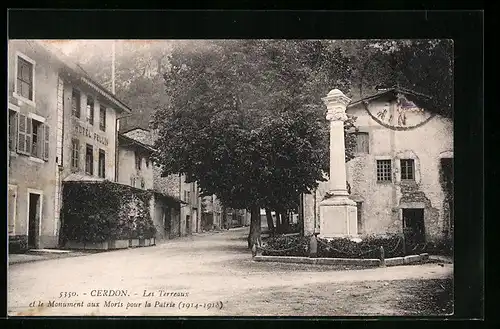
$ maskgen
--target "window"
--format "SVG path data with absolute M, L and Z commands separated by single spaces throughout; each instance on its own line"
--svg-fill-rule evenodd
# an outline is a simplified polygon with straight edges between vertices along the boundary
M 136 150 L 135 155 L 135 166 L 137 170 L 141 170 L 141 160 L 142 160 L 140 155 Z
M 17 114 L 17 152 L 26 155 L 42 159 L 47 161 L 49 154 L 49 137 L 50 133 L 49 126 L 42 122 L 43 118 L 38 120 L 23 114 Z
M 131 182 L 131 186 L 134 187 L 135 187 L 135 178 L 133 177 L 130 178 Z
M 73 89 L 72 94 L 72 115 L 78 118 L 80 118 L 81 106 L 81 97 L 79 91 L 75 89 Z
M 356 143 L 355 152 L 357 153 L 361 153 L 368 154 L 369 152 L 369 135 L 370 134 L 361 132 L 356 134 Z
M 401 179 L 404 180 L 413 180 L 415 179 L 414 174 L 414 160 L 412 159 L 402 159 L 400 160 L 401 166 Z
M 187 200 L 185 201 L 190 202 L 191 202 L 191 194 L 188 190 L 187 195 Z
M 14 151 L 16 150 L 17 142 L 16 144 L 17 126 L 18 115 L 17 111 L 9 110 L 9 125 L 8 129 L 9 133 L 9 150 Z
M 88 95 L 87 100 L 87 122 L 89 122 L 92 126 L 94 123 L 94 101 L 92 97 Z
M 101 178 L 105 178 L 105 169 L 106 165 L 105 156 L 105 151 L 100 149 L 99 151 L 98 166 L 98 176 Z
M 86 146 L 86 155 L 85 172 L 90 175 L 93 175 L 93 146 L 88 144 Z
M 141 188 L 144 189 L 145 187 L 145 183 L 144 178 L 141 178 Z
M 184 201 L 187 202 L 188 202 L 188 191 L 184 191 Z
M 79 167 L 79 160 L 80 148 L 80 144 L 78 139 L 73 139 L 72 142 L 71 164 L 71 165 L 73 169 L 78 169 Z
M 33 101 L 33 83 L 34 69 L 34 65 L 26 60 L 18 56 L 17 61 L 17 88 L 16 93 L 21 96 L 29 100 Z
M 100 110 L 99 115 L 100 113 L 99 123 L 99 127 L 101 131 L 106 131 L 106 109 L 101 103 L 100 108 Z
M 377 160 L 377 181 L 380 182 L 388 182 L 392 181 L 392 179 L 391 160 Z
M 33 157 L 42 158 L 43 146 L 43 124 L 40 122 L 35 120 L 31 120 L 32 124 L 32 141 L 31 154 Z
M 146 167 L 147 168 L 149 168 L 149 159 L 147 158 L 145 159 Z

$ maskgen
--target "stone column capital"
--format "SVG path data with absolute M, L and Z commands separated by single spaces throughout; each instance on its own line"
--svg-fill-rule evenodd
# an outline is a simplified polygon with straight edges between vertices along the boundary
M 332 89 L 328 94 L 323 100 L 326 106 L 328 111 L 326 117 L 327 120 L 332 121 L 343 121 L 347 120 L 347 116 L 345 112 L 348 104 L 351 100 L 346 96 L 338 89 Z

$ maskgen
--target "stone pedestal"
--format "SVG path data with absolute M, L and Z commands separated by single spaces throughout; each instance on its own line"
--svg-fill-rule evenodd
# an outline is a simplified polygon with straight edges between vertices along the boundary
M 343 196 L 333 196 L 320 202 L 320 237 L 325 238 L 344 237 L 348 236 L 353 238 L 358 236 L 357 227 L 357 210 L 356 203 L 347 197 Z
M 323 238 L 346 237 L 357 237 L 357 210 L 356 203 L 349 198 L 347 190 L 346 181 L 345 149 L 344 132 L 344 121 L 348 118 L 345 112 L 350 99 L 337 89 L 334 89 L 323 99 L 326 105 L 328 110 L 326 118 L 330 121 L 330 161 L 329 192 L 325 199 L 320 202 L 320 232 L 319 236 Z

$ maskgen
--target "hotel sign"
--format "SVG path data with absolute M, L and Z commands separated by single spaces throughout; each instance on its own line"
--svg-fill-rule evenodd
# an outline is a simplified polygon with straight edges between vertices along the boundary
M 105 145 L 106 147 L 109 143 L 107 137 L 102 136 L 99 134 L 95 132 L 93 132 L 89 129 L 80 125 L 78 122 L 75 126 L 77 133 L 79 133 L 79 134 L 89 138 L 93 139 L 99 143 Z

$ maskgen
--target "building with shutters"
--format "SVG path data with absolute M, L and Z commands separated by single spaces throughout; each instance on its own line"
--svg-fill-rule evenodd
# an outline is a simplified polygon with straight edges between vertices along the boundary
M 111 93 L 97 83 L 81 68 L 45 42 L 29 40 L 10 40 L 8 46 L 8 88 L 9 108 L 8 205 L 8 221 L 9 239 L 14 250 L 17 242 L 27 248 L 44 248 L 57 247 L 60 227 L 61 190 L 63 181 L 86 180 L 94 181 L 103 180 L 116 181 L 116 162 L 117 118 L 132 111 Z
M 159 177 L 158 170 L 160 169 L 152 162 L 153 144 L 152 133 L 146 129 L 136 128 L 119 134 L 118 143 L 118 183 L 125 184 L 138 188 L 151 191 L 150 208 L 150 214 L 156 228 L 156 239 L 160 241 L 179 237 L 188 233 L 181 231 L 181 208 L 189 206 L 188 202 L 181 200 L 180 195 L 180 180 L 178 175 L 171 175 L 168 177 Z
M 350 197 L 358 204 L 358 235 L 371 234 L 403 233 L 410 240 L 420 243 L 452 236 L 453 227 L 453 120 L 427 111 L 423 105 L 428 100 L 427 96 L 399 88 L 390 88 L 379 92 L 375 95 L 351 102 L 347 107 L 346 113 L 356 117 L 355 125 L 359 128 L 354 158 L 347 163 L 347 180 L 351 190 Z M 303 199 L 304 229 L 309 234 L 320 231 L 319 204 L 328 190 L 328 182 L 321 182 L 315 193 L 304 195 Z

